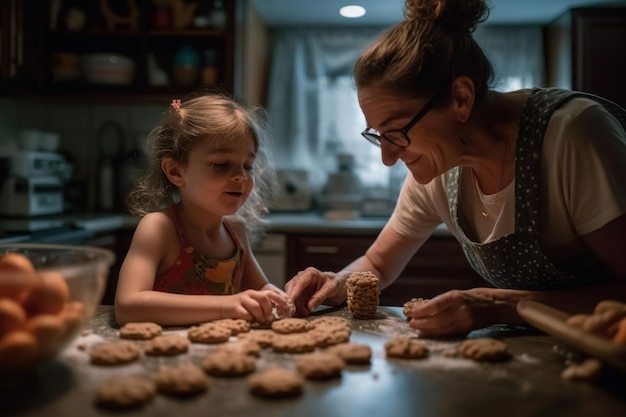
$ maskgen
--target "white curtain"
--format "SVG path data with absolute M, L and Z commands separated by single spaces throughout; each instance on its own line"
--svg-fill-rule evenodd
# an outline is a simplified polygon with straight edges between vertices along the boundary
M 528 26 L 524 25 L 514 26 L 487 25 L 478 28 L 475 34 L 475 38 L 487 56 L 491 60 L 496 76 L 497 84 L 495 89 L 499 91 L 510 91 L 524 88 L 539 87 L 543 85 L 544 71 L 544 56 L 542 30 L 540 26 Z
M 360 137 L 359 132 L 365 128 L 352 84 L 350 80 L 353 65 L 360 52 L 381 33 L 382 27 L 356 28 L 352 27 L 288 28 L 275 28 L 267 108 L 270 115 L 270 121 L 276 144 L 275 153 L 277 164 L 280 168 L 303 168 L 309 170 L 314 188 L 324 184 L 327 169 L 332 169 L 332 154 L 326 153 L 340 151 L 344 147 L 343 140 L 350 136 L 354 139 Z M 367 145 L 363 139 L 363 148 Z
M 276 162 L 279 168 L 303 168 L 309 171 L 313 187 L 319 189 L 326 180 L 326 175 L 335 169 L 334 154 L 347 151 L 355 156 L 355 169 L 365 187 L 383 189 L 395 196 L 406 170 L 403 164 L 397 164 L 390 170 L 381 163 L 379 149 L 367 143 L 359 134 L 366 126 L 356 98 L 351 73 L 354 62 L 361 51 L 381 33 L 382 27 L 291 28 L 275 28 L 267 108 L 270 115 L 270 123 L 275 139 Z M 543 85 L 543 52 L 541 28 L 537 26 L 484 26 L 475 33 L 476 39 L 492 62 L 499 82 L 497 89 L 503 91 Z

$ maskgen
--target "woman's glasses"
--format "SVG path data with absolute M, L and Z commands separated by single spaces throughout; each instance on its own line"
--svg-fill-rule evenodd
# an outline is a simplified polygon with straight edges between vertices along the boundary
M 390 130 L 381 135 L 377 130 L 368 127 L 360 134 L 368 141 L 376 146 L 381 147 L 381 137 L 397 147 L 404 148 L 410 146 L 410 140 L 407 134 L 409 130 L 431 110 L 439 99 L 439 94 L 435 94 L 431 98 L 404 128 Z

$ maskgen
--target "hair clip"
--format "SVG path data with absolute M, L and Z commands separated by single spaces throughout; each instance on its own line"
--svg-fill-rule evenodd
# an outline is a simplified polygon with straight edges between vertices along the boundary
M 180 111 L 181 101 L 180 99 L 174 99 L 173 101 L 172 99 L 171 105 L 177 113 L 178 112 Z

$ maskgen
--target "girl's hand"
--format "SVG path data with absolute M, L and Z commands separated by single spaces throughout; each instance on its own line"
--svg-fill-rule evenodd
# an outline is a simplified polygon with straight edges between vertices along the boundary
M 321 304 L 328 300 L 331 304 L 336 305 L 341 304 L 346 298 L 345 288 L 343 281 L 338 274 L 331 272 L 323 272 L 313 267 L 310 267 L 300 272 L 285 285 L 286 292 L 295 303 L 296 311 L 300 316 L 306 316 Z
M 483 328 L 498 322 L 502 319 L 505 306 L 503 302 L 494 300 L 491 293 L 492 289 L 484 288 L 476 288 L 468 290 L 453 290 L 440 295 L 423 304 L 414 307 L 411 312 L 410 326 L 418 330 L 423 337 L 449 337 L 456 336 L 461 337 L 476 329 Z
M 259 323 L 267 323 L 273 321 L 273 316 L 272 312 L 273 306 L 273 301 L 280 296 L 272 291 L 265 291 L 247 290 L 237 294 L 222 296 L 224 301 L 221 307 L 221 314 L 222 318 L 231 318 L 242 319 L 250 321 L 255 321 Z
M 295 306 L 293 302 L 289 296 L 284 292 L 280 290 L 272 285 L 265 286 L 263 292 L 267 293 L 270 298 L 273 305 L 272 313 L 273 319 L 279 319 L 291 317 L 295 314 Z M 270 289 L 265 289 L 267 287 Z

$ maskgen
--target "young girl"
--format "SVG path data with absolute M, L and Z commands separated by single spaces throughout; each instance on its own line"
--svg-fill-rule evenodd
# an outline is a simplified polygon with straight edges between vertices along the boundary
M 213 92 L 186 101 L 174 100 L 159 126 L 150 133 L 148 140 L 149 169 L 129 195 L 129 207 L 133 213 L 142 216 L 120 271 L 115 301 L 116 320 L 120 325 L 132 321 L 150 321 L 165 325 L 185 325 L 223 318 L 238 318 L 264 323 L 272 320 L 274 311 L 289 311 L 292 305 L 287 295 L 268 281 L 251 251 L 250 242 L 261 232 L 262 218 L 268 207 L 264 199 L 270 197 L 276 174 L 269 168 L 265 147 L 266 138 L 258 109 L 247 108 L 221 93 Z

